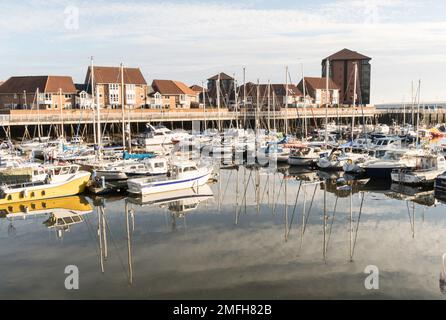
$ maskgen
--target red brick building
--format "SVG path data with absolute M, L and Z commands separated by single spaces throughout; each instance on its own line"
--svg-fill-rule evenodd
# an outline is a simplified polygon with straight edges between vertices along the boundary
M 340 93 L 339 100 L 340 104 L 353 104 L 354 79 L 354 66 L 356 62 L 358 67 L 357 88 L 357 104 L 370 104 L 370 93 L 371 71 L 371 67 L 370 62 L 371 58 L 357 52 L 348 49 L 344 49 L 322 60 L 322 77 L 326 77 L 326 61 L 329 60 L 330 64 L 329 76 L 340 89 Z

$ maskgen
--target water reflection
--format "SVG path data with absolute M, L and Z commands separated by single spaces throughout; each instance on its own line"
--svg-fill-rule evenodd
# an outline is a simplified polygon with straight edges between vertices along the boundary
M 283 166 L 272 172 L 267 167 L 230 164 L 218 171 L 218 182 L 193 190 L 184 190 L 136 198 L 123 196 L 86 198 L 72 197 L 1 208 L 0 235 L 3 244 L 0 257 L 4 263 L 0 268 L 6 278 L 16 278 L 13 284 L 0 279 L 0 296 L 11 296 L 11 292 L 26 292 L 26 297 L 37 297 L 38 292 L 30 290 L 15 272 L 23 272 L 23 268 L 10 268 L 20 259 L 27 259 L 28 266 L 38 271 L 33 279 L 46 289 L 55 273 L 63 275 L 63 267 L 68 264 L 80 265 L 82 275 L 82 289 L 76 297 L 149 298 L 341 298 L 375 297 L 384 298 L 442 298 L 445 286 L 445 262 L 443 258 L 439 277 L 439 259 L 446 249 L 446 242 L 441 235 L 446 229 L 443 204 L 436 200 L 432 190 L 409 188 L 377 180 L 361 179 L 333 173 Z M 60 247 L 49 241 L 45 230 L 55 230 L 57 218 L 48 219 L 60 209 L 81 215 L 82 219 L 64 240 Z M 383 277 L 379 292 L 371 292 L 364 289 L 364 267 L 372 264 L 378 266 Z M 48 289 L 47 297 L 70 297 L 63 289 L 56 286 Z M 49 229 L 29 223 L 34 212 Z M 20 236 L 12 238 L 7 236 L 7 226 L 11 222 Z M 45 211 L 48 215 L 38 216 L 38 211 Z M 42 258 L 42 252 L 51 254 Z
M 84 216 L 92 212 L 92 207 L 85 197 L 77 196 L 32 201 L 30 201 L 5 205 L 0 206 L 0 217 L 4 217 L 10 222 L 9 227 L 9 234 L 12 235 L 16 233 L 16 228 L 14 224 L 17 220 L 37 219 L 43 217 L 46 219 L 42 224 L 48 228 L 54 230 L 59 238 L 62 238 L 64 233 L 70 231 L 72 226 L 79 224 L 84 222 Z

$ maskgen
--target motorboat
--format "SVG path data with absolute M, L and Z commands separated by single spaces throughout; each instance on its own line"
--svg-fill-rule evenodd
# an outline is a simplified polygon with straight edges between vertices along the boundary
M 196 188 L 206 184 L 211 177 L 213 171 L 212 167 L 206 166 L 198 166 L 195 162 L 189 161 L 183 161 L 179 162 L 175 162 L 171 164 L 171 168 L 166 176 L 158 177 L 149 177 L 130 179 L 127 182 L 129 193 L 143 195 L 182 189 L 192 188 Z
M 391 178 L 393 182 L 398 183 L 410 185 L 423 185 L 425 184 L 430 185 L 434 184 L 435 179 L 444 172 L 446 171 L 446 161 L 444 156 L 439 154 L 428 154 L 424 155 L 419 155 L 415 156 L 416 164 L 414 168 L 410 168 L 394 169 L 391 174 Z
M 0 187 L 0 205 L 18 202 L 53 198 L 76 195 L 84 191 L 91 176 L 90 172 L 82 171 L 78 165 L 44 165 L 31 169 L 31 180 L 27 182 L 15 184 L 5 184 Z
M 167 158 L 163 157 L 155 157 L 153 158 L 147 159 L 139 161 L 137 160 L 125 160 L 106 163 L 106 165 L 102 168 L 95 170 L 93 174 L 94 178 L 99 179 L 105 179 L 106 181 L 121 180 L 125 180 L 132 177 L 137 176 L 146 176 L 163 175 L 167 173 L 168 169 L 168 162 Z
M 310 166 L 316 163 L 319 159 L 321 154 L 327 152 L 320 147 L 313 147 L 308 145 L 291 149 L 290 154 L 288 161 L 289 164 L 295 166 Z
M 391 174 L 394 169 L 401 169 L 416 168 L 416 157 L 425 153 L 421 150 L 401 149 L 396 149 L 394 150 L 387 150 L 382 158 L 368 160 L 360 165 L 364 171 L 366 175 L 372 178 L 391 179 Z

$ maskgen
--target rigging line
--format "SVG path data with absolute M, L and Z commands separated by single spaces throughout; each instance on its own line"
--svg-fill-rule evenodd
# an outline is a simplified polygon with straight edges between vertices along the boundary
M 297 204 L 301 188 L 302 184 L 302 181 L 300 181 L 300 182 L 297 194 L 296 196 L 294 205 L 292 215 L 290 219 L 289 227 L 288 228 L 288 232 L 287 237 L 289 234 L 291 229 L 295 214 L 297 206 Z
M 362 212 L 365 195 L 366 194 L 362 193 L 362 198 L 359 212 L 358 216 L 358 220 L 356 226 L 355 232 L 355 236 L 353 244 L 352 253 L 352 257 L 353 257 L 356 244 L 357 240 L 357 238 L 359 227 L 360 220 Z
M 283 184 L 283 183 L 285 179 L 282 179 L 278 192 L 276 200 L 273 206 L 273 214 L 274 212 L 276 207 L 276 203 L 278 202 L 280 194 Z
M 326 246 L 328 250 L 328 248 L 329 242 L 331 237 L 332 229 L 334 222 L 336 212 L 337 208 L 337 204 L 338 202 L 339 196 L 337 196 L 335 202 L 333 211 L 333 215 L 331 220 L 329 232 L 327 241 L 327 245 Z
M 262 195 L 261 200 L 260 198 L 260 202 L 263 202 L 264 197 L 268 186 L 269 180 L 269 176 L 268 174 L 264 189 Z
M 94 248 L 95 248 L 96 253 L 99 253 L 99 249 L 100 250 L 98 242 L 96 241 L 98 237 L 99 236 L 94 236 L 93 227 L 89 219 L 88 215 L 87 214 L 83 222 L 85 222 L 87 226 L 88 232 L 91 238 L 94 242 L 95 244 Z
M 233 170 L 230 170 L 230 172 L 226 185 L 221 198 L 221 200 L 222 202 L 224 198 L 227 190 L 228 189 L 228 185 L 230 181 L 230 179 L 232 176 Z
M 314 200 L 317 189 L 317 185 L 318 186 L 316 183 L 314 190 L 312 198 L 306 215 L 304 228 L 303 232 L 305 232 L 305 231 L 308 221 Z
M 250 171 L 250 173 L 248 177 L 248 180 L 245 187 L 244 194 L 244 195 L 241 201 L 241 205 L 245 200 L 245 206 L 246 204 L 246 196 L 249 183 L 250 178 L 251 180 L 252 171 Z M 241 206 L 240 204 L 240 209 L 238 215 L 239 216 L 241 212 L 242 208 L 242 204 Z
M 118 249 L 118 247 L 114 239 L 113 234 L 110 227 L 107 219 L 104 214 L 105 225 L 107 229 L 109 232 L 110 238 L 116 250 L 118 257 L 119 261 L 120 259 L 121 267 L 123 268 L 124 272 L 126 275 L 126 279 L 128 279 L 129 273 L 128 275 L 127 269 L 124 265 L 122 258 Z

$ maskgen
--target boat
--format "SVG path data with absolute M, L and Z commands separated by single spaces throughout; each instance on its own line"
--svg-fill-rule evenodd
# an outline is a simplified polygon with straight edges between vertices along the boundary
M 76 195 L 84 191 L 90 178 L 90 173 L 85 171 L 81 171 L 78 165 L 46 165 L 31 169 L 31 181 L 15 184 L 5 184 L 0 187 L 0 205 L 5 204 L 35 200 L 63 197 L 65 196 Z
M 295 166 L 309 166 L 315 164 L 319 159 L 321 154 L 325 152 L 319 147 L 305 146 L 301 146 L 303 147 L 299 147 L 291 149 L 288 161 L 289 164 Z
M 436 178 L 444 172 L 446 171 L 446 161 L 443 155 L 438 154 L 428 154 L 426 155 L 419 155 L 415 156 L 416 162 L 415 168 L 401 169 L 394 169 L 391 174 L 391 178 L 393 182 L 398 183 L 410 185 L 433 185 Z
M 146 127 L 150 130 L 138 139 L 139 145 L 146 148 L 168 146 L 172 146 L 174 142 L 178 142 L 182 140 L 190 137 L 189 133 L 181 131 L 182 132 L 175 132 L 162 125 L 154 126 L 147 124 Z
M 267 162 L 272 160 L 278 162 L 288 162 L 288 161 L 290 154 L 290 150 L 291 149 L 282 147 L 282 145 L 277 143 L 267 143 L 266 146 L 263 146 L 258 149 L 256 153 L 257 160 L 261 163 Z
M 317 162 L 317 166 L 322 170 L 330 170 L 339 171 L 343 170 L 343 166 L 349 161 L 354 161 L 358 159 L 362 156 L 360 153 L 353 153 L 350 145 L 346 146 L 343 146 L 335 148 L 334 147 L 330 153 L 324 152 L 326 153 L 321 153 L 321 155 Z
M 434 183 L 435 196 L 438 198 L 439 198 L 446 202 L 446 172 L 443 172 L 443 173 L 436 177 Z
M 143 207 L 157 205 L 161 207 L 166 207 L 176 212 L 183 212 L 196 209 L 199 203 L 213 198 L 214 195 L 209 185 L 206 184 L 196 190 L 191 188 L 171 191 L 153 194 L 147 194 L 140 197 L 129 197 L 127 198 L 129 202 Z
M 93 171 L 93 177 L 99 179 L 103 178 L 107 181 L 118 180 L 125 180 L 132 177 L 137 176 L 146 176 L 163 175 L 167 173 L 168 167 L 168 160 L 164 157 L 156 157 L 154 158 L 146 159 L 141 161 L 131 160 L 127 160 L 111 162 L 107 163 L 104 167 Z
M 158 177 L 149 177 L 130 179 L 127 182 L 129 193 L 143 195 L 164 192 L 168 191 L 198 187 L 206 184 L 211 177 L 213 170 L 211 167 L 205 166 L 197 166 L 196 162 L 188 161 L 184 161 L 180 162 L 171 163 L 171 168 L 166 176 Z
M 35 200 L 4 204 L 0 205 L 0 217 L 5 217 L 10 220 L 23 220 L 32 217 L 44 215 L 48 215 L 55 210 L 67 210 L 75 212 L 91 212 L 92 208 L 90 204 L 84 196 L 72 196 L 57 198 L 39 200 Z
M 368 160 L 360 165 L 364 171 L 367 176 L 372 178 L 389 179 L 391 178 L 391 174 L 394 169 L 416 168 L 416 156 L 425 153 L 421 150 L 397 149 L 395 150 L 387 150 L 382 158 Z

